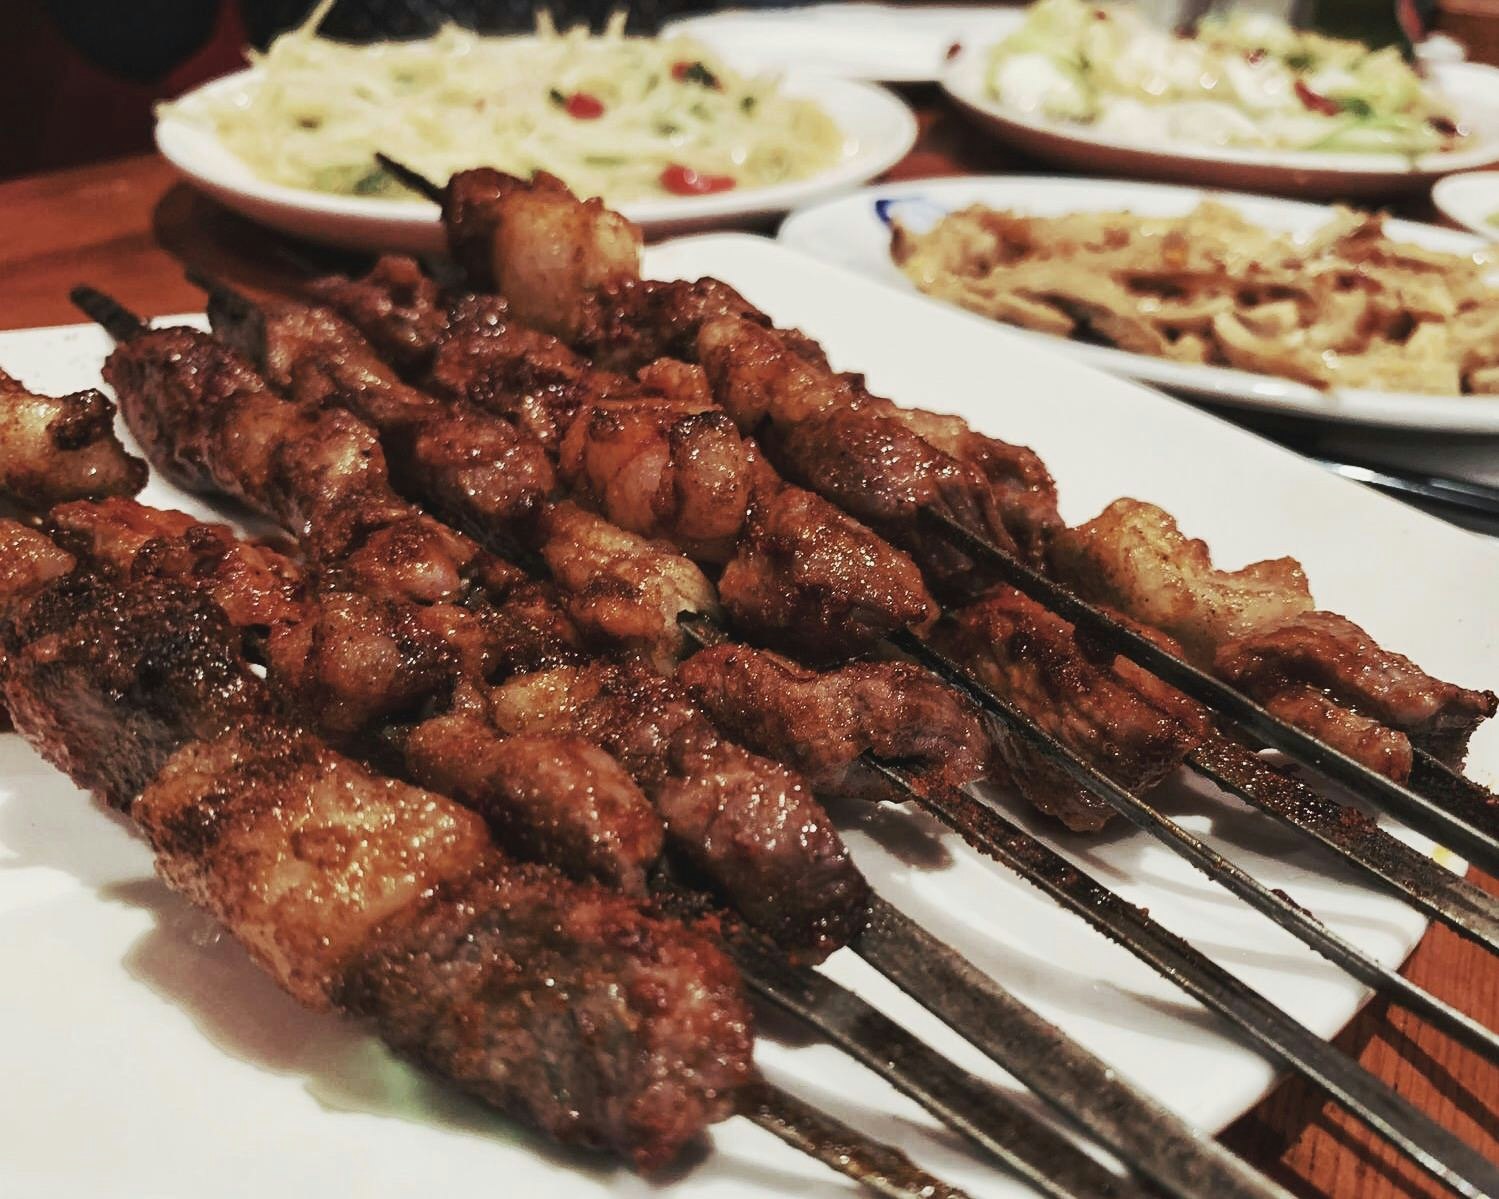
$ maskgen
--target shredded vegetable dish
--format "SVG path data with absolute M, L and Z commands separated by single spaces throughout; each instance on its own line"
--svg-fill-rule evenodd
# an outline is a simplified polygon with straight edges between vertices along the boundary
M 976 206 L 950 214 L 923 235 L 895 225 L 891 252 L 898 265 L 921 291 L 1024 328 L 1182 362 L 1234 367 L 1311 384 L 1433 394 L 1499 393 L 1499 291 L 1492 285 L 1493 261 L 1486 252 L 1466 256 L 1432 251 L 1387 236 L 1382 217 L 1338 207 L 1327 224 L 1305 237 L 1266 230 L 1224 204 L 1206 201 L 1184 217 L 1144 217 L 1122 212 L 1036 217 Z
M 1328 152 L 1421 154 L 1452 150 L 1467 136 L 1442 100 L 1392 47 L 1373 50 L 1359 42 L 1335 39 L 1295 29 L 1276 16 L 1243 12 L 1205 19 L 1191 36 L 1179 35 L 1148 22 L 1129 3 L 1091 3 L 1086 0 L 1038 0 L 1029 10 L 1023 26 L 992 48 L 985 83 L 991 95 L 1003 104 L 1029 114 L 1086 125 L 1098 133 L 1128 141 Z
M 178 115 L 213 129 L 225 146 L 265 179 L 294 187 L 339 194 L 408 198 L 410 194 L 374 162 L 379 150 L 441 181 L 460 170 L 488 165 L 526 178 L 541 168 L 561 177 L 576 193 L 620 201 L 667 195 L 698 195 L 801 179 L 833 165 L 843 153 L 843 135 L 834 121 L 814 103 L 786 95 L 772 77 L 746 78 L 726 67 L 702 46 L 685 38 L 651 39 L 624 35 L 622 14 L 598 37 L 581 28 L 559 33 L 543 15 L 534 36 L 485 37 L 449 26 L 429 39 L 355 46 L 316 36 L 317 13 L 306 25 L 281 37 L 253 61 L 257 73 L 249 95 L 177 105 Z

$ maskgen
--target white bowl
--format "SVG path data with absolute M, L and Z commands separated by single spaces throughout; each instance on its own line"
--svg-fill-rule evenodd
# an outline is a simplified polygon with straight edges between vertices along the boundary
M 237 212 L 288 234 L 352 248 L 426 253 L 440 251 L 445 245 L 437 204 L 422 200 L 393 200 L 322 193 L 267 181 L 224 145 L 214 131 L 190 118 L 210 101 L 245 95 L 258 82 L 258 70 L 252 68 L 212 81 L 191 92 L 156 123 L 156 144 L 164 156 L 196 185 Z M 744 223 L 774 215 L 872 179 L 906 155 L 918 132 L 913 114 L 896 96 L 875 84 L 810 76 L 787 76 L 781 85 L 787 94 L 810 100 L 822 107 L 845 134 L 843 152 L 835 164 L 811 177 L 775 185 L 690 197 L 671 196 L 621 203 L 618 209 L 655 236 Z

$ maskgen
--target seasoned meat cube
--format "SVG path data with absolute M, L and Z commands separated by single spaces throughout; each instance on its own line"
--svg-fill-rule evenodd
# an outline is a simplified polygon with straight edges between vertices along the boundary
M 733 965 L 708 938 L 642 912 L 637 905 L 601 889 L 562 883 L 554 873 L 530 866 L 493 866 L 388 920 L 347 973 L 336 999 L 347 1010 L 369 1017 L 387 1043 L 561 1141 L 612 1150 L 646 1171 L 670 1162 L 709 1125 L 733 1114 L 735 1090 L 753 1077 L 750 1012 Z
M 328 309 L 282 302 L 253 305 L 239 297 L 214 294 L 208 309 L 215 333 L 258 365 L 272 384 L 295 401 L 313 407 L 344 407 L 377 430 L 396 486 L 487 543 L 521 541 L 526 524 L 556 485 L 552 466 L 541 445 L 508 422 L 469 405 L 443 402 L 404 383 L 355 328 Z
M 459 710 L 427 721 L 412 732 L 403 745 L 405 766 L 415 781 L 457 799 L 483 816 L 501 843 L 518 856 L 551 864 L 580 879 L 594 879 L 629 894 L 644 894 L 647 874 L 662 853 L 663 834 L 660 820 L 650 802 L 620 766 L 601 749 L 577 737 L 539 734 L 502 736 L 482 712 Z
M 146 483 L 147 464 L 125 451 L 114 431 L 115 406 L 99 391 L 89 390 L 57 398 L 31 393 L 18 381 L 0 369 L 0 499 L 28 510 L 42 511 L 54 504 L 72 500 L 136 494 Z
M 1098 660 L 1077 638 L 1071 625 L 1013 589 L 1002 586 L 971 605 L 950 614 L 935 630 L 934 639 L 944 650 L 973 669 L 986 684 L 1113 781 L 1133 791 L 1149 789 L 1178 768 L 1184 759 L 1212 731 L 1206 715 L 1164 684 L 1124 662 Z M 1093 831 L 1105 826 L 1114 809 L 1078 785 L 1017 734 L 999 731 L 996 742 L 1017 787 L 1028 800 L 1077 831 Z
M 513 422 L 554 454 L 583 402 L 616 394 L 637 394 L 640 389 L 632 380 L 598 371 L 556 338 L 511 321 L 507 308 L 490 297 L 475 297 L 457 306 L 435 356 L 427 385 L 439 398 L 468 402 Z
M 76 559 L 44 534 L 7 518 L 0 517 L 0 623 L 18 614 L 24 603 L 41 592 L 50 582 L 71 572 L 76 564 Z
M 858 663 L 820 674 L 770 652 L 729 644 L 702 650 L 680 666 L 676 678 L 719 728 L 756 752 L 775 755 L 804 775 L 817 794 L 853 796 L 873 800 L 901 799 L 879 776 L 862 769 L 857 758 L 866 751 L 933 783 L 958 786 L 985 776 L 991 748 L 976 708 L 929 672 L 909 663 Z
M 740 318 L 768 327 L 771 321 L 730 286 L 716 279 L 704 278 L 693 281 L 636 280 L 614 284 L 597 294 L 574 341 L 578 348 L 604 367 L 630 373 L 659 358 L 697 361 L 699 329 L 718 318 Z M 779 330 L 780 339 L 800 356 L 815 365 L 827 365 L 817 343 L 794 330 Z
M 587 303 L 593 292 L 615 283 L 639 278 L 640 229 L 595 198 L 580 202 L 556 177 L 539 171 L 527 182 L 484 167 L 454 174 L 447 187 L 443 214 L 453 258 L 464 268 L 476 290 L 495 291 L 506 298 L 515 317 L 523 323 L 569 340 L 580 331 Z
M 476 547 L 395 495 L 375 432 L 347 411 L 294 404 L 276 395 L 243 358 L 198 331 L 177 327 L 143 332 L 118 346 L 105 364 L 105 376 L 117 392 L 128 424 L 157 468 L 178 484 L 194 491 L 219 490 L 246 503 L 295 534 L 318 560 L 337 562 L 376 593 L 430 603 L 462 595 Z
M 0 518 L 0 733 L 10 727 L 10 719 L 4 705 L 4 680 L 7 667 L 6 624 L 23 610 L 26 603 L 45 589 L 48 584 L 72 571 L 76 564 L 76 559 L 43 534 L 6 518 Z
M 1328 700 L 1400 732 L 1449 763 L 1460 766 L 1476 726 L 1494 714 L 1499 701 L 1493 692 L 1470 690 L 1433 678 L 1408 658 L 1379 646 L 1367 632 L 1340 614 L 1314 610 L 1220 646 L 1213 662 L 1216 672 L 1257 698 L 1266 699 L 1309 688 L 1322 693 Z
M 341 315 L 362 333 L 379 355 L 409 379 L 419 378 L 429 365 L 447 321 L 447 312 L 436 286 L 413 257 L 383 254 L 363 279 L 334 276 L 315 280 L 307 286 L 309 294 Z
M 735 557 L 725 568 L 719 582 L 720 598 L 736 625 L 753 638 L 774 642 L 811 661 L 826 661 L 865 652 L 878 640 L 896 629 L 924 629 L 935 618 L 936 608 L 913 561 L 820 497 L 782 481 L 758 459 L 745 533 Z
M 962 418 L 899 406 L 886 399 L 864 395 L 857 401 L 857 411 L 867 417 L 877 415 L 904 425 L 932 447 L 975 469 L 989 487 L 984 503 L 974 499 L 975 510 L 985 510 L 991 501 L 1023 559 L 1036 564 L 1044 562 L 1051 537 L 1063 526 L 1058 512 L 1056 485 L 1040 456 L 1027 447 L 1012 444 L 974 432 Z M 947 493 L 949 503 L 954 502 L 950 489 Z
M 667 545 L 628 533 L 567 501 L 553 506 L 544 517 L 542 553 L 548 568 L 565 593 L 568 613 L 585 638 L 600 648 L 640 651 L 663 673 L 668 673 L 688 650 L 689 641 L 678 620 L 679 613 L 697 613 L 716 618 L 720 612 L 713 585 L 692 562 Z
M 175 751 L 192 740 L 215 736 L 270 708 L 265 686 L 237 655 L 238 638 L 209 596 L 177 584 L 153 580 L 132 586 L 128 592 L 90 576 L 68 575 L 36 596 L 10 632 L 3 698 L 19 732 L 60 770 L 116 807 L 127 807 Z
M 1116 501 L 1091 521 L 1056 534 L 1050 558 L 1058 578 L 1095 602 L 1107 604 L 1179 641 L 1193 661 L 1209 667 L 1219 644 L 1268 628 L 1314 608 L 1301 564 L 1290 558 L 1261 561 L 1232 572 L 1214 568 L 1206 543 L 1183 536 L 1172 516 L 1154 505 L 1127 498 Z
M 464 877 L 478 865 L 489 844 L 483 823 L 476 815 L 427 792 L 373 774 L 310 737 L 269 722 L 253 721 L 215 740 L 190 744 L 170 760 L 130 808 L 158 855 L 158 869 L 169 884 L 215 915 L 283 987 L 305 1004 L 326 1008 L 346 960 L 361 948 L 379 922 L 422 897 L 443 880 Z
M 266 546 L 240 539 L 227 525 L 203 522 L 179 511 L 152 508 L 129 499 L 113 498 L 98 502 L 85 501 L 57 506 L 49 513 L 47 527 L 60 544 L 75 548 L 79 555 L 131 579 L 157 578 L 189 581 L 206 588 L 235 628 L 268 627 L 299 618 L 302 609 L 300 569 L 282 554 Z
M 536 731 L 579 735 L 606 750 L 634 777 L 662 815 L 670 851 L 728 899 L 737 912 L 796 956 L 817 961 L 844 943 L 862 927 L 868 890 L 833 826 L 798 776 L 723 739 L 679 687 L 638 661 L 545 672 L 512 681 L 490 694 L 490 713 L 498 728 L 510 732 Z
M 1408 779 L 1413 759 L 1412 744 L 1406 734 L 1334 702 L 1327 694 L 1313 687 L 1290 685 L 1255 696 L 1260 703 L 1275 716 L 1300 728 L 1374 770 L 1400 782 Z
M 666 537 L 695 560 L 723 561 L 730 556 L 743 527 L 750 486 L 747 450 L 729 416 L 700 401 L 645 396 L 595 401 L 583 407 L 565 435 L 560 449 L 559 472 L 578 499 L 602 512 L 612 523 L 647 537 Z
M 923 520 L 923 512 L 940 512 L 1013 552 L 1019 552 L 1006 521 L 1007 509 L 1017 511 L 1011 522 L 1025 531 L 1028 545 L 1048 536 L 1054 518 L 1036 515 L 1055 502 L 1048 477 L 1032 463 L 1024 485 L 1016 485 L 1013 464 L 1001 463 L 995 443 L 986 446 L 974 435 L 963 439 L 931 414 L 904 413 L 885 402 L 873 400 L 848 379 L 811 365 L 790 350 L 776 333 L 744 320 L 722 320 L 706 324 L 699 335 L 699 352 L 716 397 L 744 431 L 762 430 L 769 455 L 792 479 L 807 486 L 914 555 L 935 587 L 958 596 L 972 595 L 980 578 L 972 560 Z M 940 427 L 945 444 L 962 447 L 967 457 L 959 458 L 927 440 L 922 433 Z

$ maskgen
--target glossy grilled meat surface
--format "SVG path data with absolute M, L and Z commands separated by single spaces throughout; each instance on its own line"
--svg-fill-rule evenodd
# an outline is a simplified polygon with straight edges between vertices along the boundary
M 447 325 L 446 305 L 435 282 L 428 277 L 414 258 L 401 255 L 382 255 L 362 279 L 333 276 L 313 280 L 308 286 L 308 296 L 338 312 L 366 337 L 380 358 L 394 366 L 405 378 L 421 378 L 429 368 L 439 340 Z
M 732 965 L 710 939 L 658 918 L 599 888 L 560 884 L 553 873 L 536 867 L 505 865 L 486 869 L 387 920 L 347 969 L 336 996 L 342 1007 L 371 1018 L 385 1041 L 503 1109 L 516 1113 L 560 1141 L 610 1149 L 645 1171 L 667 1164 L 709 1124 L 733 1114 L 733 1092 L 752 1077 L 750 1014 Z
M 913 554 L 938 590 L 961 597 L 975 590 L 976 565 L 922 520 L 923 511 L 939 512 L 1025 558 L 1037 559 L 1056 524 L 1055 487 L 1032 452 L 955 428 L 948 418 L 901 408 L 867 395 L 857 382 L 811 363 L 794 351 L 777 332 L 745 320 L 726 319 L 708 323 L 698 332 L 697 351 L 719 401 L 743 430 L 761 435 L 773 460 L 793 479 L 807 485 Z
M 579 202 L 556 177 L 538 171 L 529 182 L 485 168 L 455 173 L 446 190 L 443 213 L 451 252 L 477 290 L 495 291 L 506 297 L 517 319 L 528 325 L 570 340 L 581 331 L 581 300 L 610 285 L 639 278 L 640 230 L 597 198 Z
M 1205 713 L 1179 694 L 1126 661 L 1091 654 L 1069 623 L 1007 586 L 945 617 L 933 636 L 940 647 L 969 666 L 993 690 L 1115 782 L 1135 792 L 1148 790 L 1178 768 L 1194 747 L 1213 732 Z M 1102 828 L 1114 814 L 1110 806 L 1077 784 L 1020 735 L 1001 729 L 996 740 L 1012 781 L 1031 802 L 1078 832 Z
M 549 863 L 576 879 L 594 879 L 629 894 L 644 894 L 648 874 L 656 865 L 663 848 L 663 826 L 652 804 L 623 768 L 598 746 L 575 736 L 540 734 L 500 735 L 483 711 L 458 706 L 417 726 L 402 742 L 404 766 L 414 780 L 454 798 L 483 816 L 502 844 L 524 859 Z
M 249 306 L 239 299 L 214 296 L 208 307 L 215 334 L 255 362 L 269 382 L 298 403 L 346 408 L 378 432 L 397 490 L 420 501 L 485 543 L 513 543 L 525 539 L 525 526 L 556 486 L 552 466 L 541 446 L 510 423 L 468 404 L 447 404 L 405 383 L 356 328 L 329 309 L 281 301 Z
M 658 670 L 668 674 L 691 647 L 678 618 L 683 612 L 717 618 L 721 612 L 715 588 L 698 567 L 668 544 L 631 534 L 569 501 L 553 505 L 542 518 L 541 553 L 562 597 L 568 614 L 586 642 L 596 649 L 642 653 Z
M 293 531 L 316 559 L 336 562 L 384 594 L 428 603 L 463 595 L 477 547 L 394 494 L 376 433 L 346 410 L 293 403 L 275 394 L 244 358 L 196 330 L 178 327 L 146 331 L 118 346 L 105 364 L 105 376 L 115 389 L 130 428 L 154 464 L 174 482 L 192 491 L 223 491 Z
M 863 769 L 858 759 L 866 752 L 931 784 L 960 786 L 988 775 L 991 746 L 976 708 L 928 671 L 910 663 L 857 663 L 821 674 L 768 651 L 728 644 L 703 650 L 681 664 L 675 677 L 720 729 L 754 751 L 779 757 L 801 773 L 819 795 L 841 795 L 873 800 L 903 799 L 878 775 Z
M 719 580 L 720 597 L 735 625 L 754 639 L 777 645 L 817 663 L 867 652 L 881 638 L 896 630 L 924 631 L 938 610 L 913 560 L 812 491 L 787 484 L 755 453 L 751 460 L 753 482 L 745 526 L 735 557 L 726 565 Z
M 669 850 L 731 903 L 738 913 L 799 957 L 818 961 L 861 929 L 868 889 L 827 816 L 799 776 L 724 739 L 683 691 L 640 660 L 543 672 L 510 681 L 489 696 L 490 718 L 507 733 L 538 731 L 578 735 L 610 752 L 651 798 L 664 823 Z
M 313 1007 L 333 1006 L 370 1018 L 389 1043 L 482 1097 L 564 1141 L 608 1149 L 647 1169 L 671 1160 L 709 1124 L 732 1113 L 734 1090 L 752 1075 L 749 1014 L 736 973 L 711 940 L 612 891 L 577 884 L 542 866 L 517 866 L 494 853 L 479 817 L 439 795 L 382 777 L 269 715 L 265 689 L 234 653 L 235 635 L 206 594 L 155 578 L 126 585 L 75 571 L 46 586 L 7 627 L 13 662 L 3 681 L 20 729 L 47 758 L 135 818 L 152 843 L 163 878 L 220 919 L 282 987 Z
M 40 512 L 52 505 L 71 500 L 135 494 L 146 484 L 146 463 L 125 451 L 114 431 L 115 406 L 101 393 L 91 390 L 56 398 L 33 393 L 0 369 L 0 500 L 29 511 Z
M 1448 763 L 1461 767 L 1469 740 L 1480 723 L 1494 715 L 1499 699 L 1493 692 L 1467 689 L 1434 678 L 1403 655 L 1383 648 L 1364 630 L 1345 617 L 1324 611 L 1311 611 L 1219 647 L 1214 660 L 1215 671 L 1259 699 L 1287 705 L 1294 694 L 1308 690 L 1349 711 L 1351 718 L 1339 722 L 1344 730 L 1356 728 L 1363 717 L 1402 734 Z M 1401 779 L 1409 771 L 1399 772 L 1398 757 L 1386 771 Z M 1334 733 L 1335 743 L 1352 739 L 1345 733 Z M 1364 758 L 1372 765 L 1380 760 L 1375 753 Z
M 1174 638 L 1197 664 L 1210 667 L 1218 645 L 1274 626 L 1315 607 L 1301 564 L 1287 558 L 1257 562 L 1233 572 L 1215 567 L 1206 543 L 1183 535 L 1172 516 L 1153 504 L 1125 497 L 1115 501 L 1094 519 L 1058 534 L 1051 549 L 1051 566 L 1057 577 L 1085 597 L 1109 606 Z
M 201 521 L 182 512 L 151 507 L 129 499 L 113 498 L 98 502 L 74 502 L 51 509 L 45 525 L 55 542 L 129 579 L 174 579 L 204 586 L 235 628 L 266 628 L 299 619 L 304 611 L 302 571 L 298 565 L 276 549 L 239 538 L 228 525 Z

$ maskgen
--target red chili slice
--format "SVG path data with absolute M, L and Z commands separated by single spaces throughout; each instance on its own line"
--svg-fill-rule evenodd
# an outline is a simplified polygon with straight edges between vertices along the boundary
M 678 164 L 672 164 L 664 169 L 659 176 L 659 182 L 664 189 L 674 194 L 687 196 L 716 193 L 733 189 L 737 182 L 733 176 L 706 174 Z
M 1342 110 L 1342 106 L 1336 101 L 1311 89 L 1302 80 L 1298 79 L 1294 81 L 1294 92 L 1308 110 L 1331 116 L 1338 115 Z
M 599 118 L 605 113 L 605 107 L 602 102 L 592 95 L 584 92 L 575 92 L 566 99 L 565 110 L 573 118 L 586 120 Z

